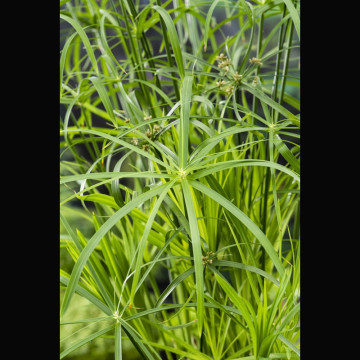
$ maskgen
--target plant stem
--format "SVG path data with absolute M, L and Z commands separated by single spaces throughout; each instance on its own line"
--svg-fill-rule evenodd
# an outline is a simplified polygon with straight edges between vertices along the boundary
M 287 39 L 286 44 L 287 42 L 287 48 L 285 51 L 284 61 L 282 75 L 280 87 L 280 92 L 278 102 L 280 104 L 282 104 L 285 88 L 286 79 L 288 70 L 288 66 L 289 62 L 291 49 L 290 48 L 292 43 L 293 31 L 294 27 L 293 22 L 289 20 L 290 24 L 289 26 L 289 30 L 287 35 Z M 275 123 L 276 123 L 278 119 L 279 114 L 276 110 L 275 115 Z
M 159 15 L 161 27 L 163 35 L 163 39 L 164 39 L 167 56 L 169 63 L 170 67 L 173 67 L 174 65 L 173 61 L 169 44 L 169 41 L 166 28 L 164 21 L 160 15 Z M 178 102 L 180 99 L 180 95 L 178 85 L 176 79 L 176 74 L 173 72 L 171 72 L 173 79 L 172 79 L 174 87 L 175 95 Z M 156 0 L 158 6 L 162 6 L 162 5 L 160 0 Z

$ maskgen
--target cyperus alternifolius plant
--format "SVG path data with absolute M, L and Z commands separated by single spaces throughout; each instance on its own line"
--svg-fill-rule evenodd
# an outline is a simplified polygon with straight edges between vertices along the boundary
M 300 1 L 284 0 L 254 1 L 188 1 L 176 0 L 164 1 L 106 0 L 98 1 L 66 0 L 60 2 L 61 46 L 60 61 L 60 93 L 61 249 L 61 358 L 84 354 L 89 360 L 96 352 L 118 359 L 298 359 L 300 355 L 300 143 L 299 59 L 300 21 Z M 88 315 L 81 312 L 80 301 L 89 304 Z

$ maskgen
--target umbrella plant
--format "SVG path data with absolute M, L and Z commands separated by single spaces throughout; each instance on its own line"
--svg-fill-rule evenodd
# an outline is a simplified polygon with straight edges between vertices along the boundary
M 61 349 L 60 358 L 69 358 L 83 347 L 104 337 L 110 339 L 114 359 L 131 358 L 125 351 L 132 351 L 136 359 L 298 359 L 300 355 L 300 184 L 299 19 L 300 1 L 284 0 L 244 1 L 209 1 L 61 0 L 60 5 L 61 44 L 60 65 L 60 121 L 61 247 L 71 264 L 60 269 L 61 300 L 60 323 L 62 329 L 71 324 L 80 324 L 84 329 L 100 323 L 101 327 Z M 79 295 L 98 309 L 100 316 L 93 318 L 69 318 L 68 311 Z

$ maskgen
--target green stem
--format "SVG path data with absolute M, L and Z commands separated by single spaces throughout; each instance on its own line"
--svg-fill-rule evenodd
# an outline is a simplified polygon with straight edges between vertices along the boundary
M 266 234 L 267 205 L 268 199 L 268 192 L 270 181 L 270 170 L 267 168 L 265 172 L 265 185 L 263 201 L 262 200 L 260 212 L 262 221 L 262 231 Z M 272 99 L 275 100 L 277 95 L 278 81 L 278 76 L 282 52 L 278 52 L 276 59 L 275 72 L 273 80 L 271 96 Z M 283 43 L 282 40 L 284 28 L 284 25 L 282 25 L 279 32 L 278 43 L 278 50 L 281 51 Z M 264 271 L 265 269 L 265 253 L 263 251 L 261 262 Z M 266 145 L 265 152 L 265 160 L 269 160 L 269 150 Z M 286 14 L 286 6 L 284 5 L 283 9 L 282 18 L 284 18 Z M 269 134 L 265 133 L 264 140 L 268 140 L 268 135 Z M 274 111 L 272 108 L 272 113 L 271 117 L 274 118 Z
M 243 69 L 244 69 L 248 62 L 248 58 L 249 58 L 252 46 L 254 36 L 254 32 L 255 26 L 252 26 L 251 28 L 251 32 L 249 41 L 247 50 L 243 60 L 238 70 L 239 74 L 242 74 Z
M 155 70 L 155 64 L 151 54 L 150 49 L 149 42 L 146 36 L 144 31 L 142 31 L 140 40 L 141 42 L 147 58 L 148 58 L 148 62 L 151 68 Z M 134 19 L 136 18 L 138 14 L 135 7 L 132 2 L 130 0 L 129 4 L 132 15 Z M 155 71 L 154 75 L 155 81 L 155 82 L 158 88 L 162 89 L 158 76 Z M 153 89 L 153 94 L 156 99 L 156 94 Z M 152 113 L 154 117 L 155 115 L 156 114 Z M 166 110 L 166 105 L 164 107 Z
M 72 141 L 68 136 L 67 140 L 67 144 L 69 149 L 74 157 L 74 158 L 76 162 L 79 166 L 81 170 L 82 173 L 85 173 L 86 171 L 82 164 L 83 160 L 81 158 L 74 149 L 72 145 Z M 61 118 L 60 127 L 63 131 L 63 123 Z M 87 143 L 88 142 L 84 141 L 87 146 L 87 148 L 91 150 L 91 149 Z M 79 129 L 79 127 L 76 121 L 75 122 L 76 125 Z M 83 135 L 82 136 L 83 138 Z
M 278 81 L 280 64 L 282 52 L 279 52 L 278 53 L 276 57 L 276 63 L 275 70 L 272 87 L 271 97 L 274 101 L 275 100 L 277 95 Z M 283 35 L 284 28 L 284 24 L 283 24 L 280 29 L 279 33 L 278 42 L 278 49 L 279 51 L 282 49 L 283 43 L 282 39 Z M 282 16 L 282 18 L 284 18 L 286 14 L 286 6 L 284 5 Z M 274 114 L 274 111 L 272 108 L 272 118 Z
M 170 67 L 173 67 L 174 65 L 173 61 L 169 44 L 169 39 L 168 39 L 166 27 L 164 21 L 160 15 L 159 15 L 161 27 L 163 34 L 165 45 L 167 55 Z M 180 95 L 177 82 L 176 79 L 176 74 L 172 72 L 171 73 L 174 87 L 175 95 L 178 102 L 180 99 Z M 158 6 L 162 6 L 161 2 L 160 0 L 156 0 Z
M 142 58 L 137 56 L 139 55 L 133 39 L 128 19 L 124 5 L 123 0 L 120 0 L 120 3 L 121 11 L 123 15 L 125 22 L 126 30 L 128 34 L 129 42 L 130 42 L 131 54 L 133 54 L 132 58 L 131 56 L 132 63 L 134 67 L 138 64 L 140 69 L 136 74 L 138 78 L 144 81 L 147 81 L 144 68 L 141 59 Z M 148 91 L 147 92 L 143 83 L 139 83 L 140 87 L 144 97 L 145 97 L 147 104 L 151 104 Z M 156 116 L 153 108 L 151 107 L 150 106 L 150 111 L 152 116 L 154 117 Z M 113 1 L 114 0 L 111 0 L 114 10 L 115 12 L 115 7 Z
M 300 203 L 298 203 L 297 206 L 295 216 L 295 221 L 294 226 L 293 235 L 295 239 L 299 239 L 300 237 Z
M 260 51 L 262 42 L 263 28 L 264 16 L 264 12 L 262 12 L 261 15 L 260 19 L 259 24 L 257 47 L 257 58 L 259 58 Z M 253 100 L 253 110 L 252 108 L 253 113 L 256 113 L 257 109 L 257 103 L 258 105 L 257 99 L 254 95 Z M 258 77 L 260 73 L 260 66 L 257 66 L 255 73 Z M 254 123 L 254 117 L 251 117 L 251 125 L 255 124 Z M 252 141 L 252 133 L 250 133 L 249 141 Z
M 261 49 L 263 30 L 264 16 L 264 12 L 262 12 L 261 15 L 259 23 L 257 46 L 257 58 L 259 58 L 259 54 Z M 251 168 L 250 173 L 250 179 L 249 183 L 250 185 L 249 190 L 248 207 L 250 210 L 250 205 L 252 201 L 253 175 L 253 168 Z M 253 105 L 252 110 L 254 114 L 256 114 L 258 102 L 257 101 L 257 97 L 253 96 Z M 249 158 L 253 158 L 253 145 L 250 145 L 249 154 Z M 253 140 L 253 134 L 251 131 L 249 134 L 249 142 L 251 143 Z M 259 65 L 256 69 L 256 76 L 259 76 L 260 72 L 260 67 Z M 254 117 L 251 117 L 250 125 L 254 125 Z
M 126 54 L 131 54 L 129 47 L 125 39 L 125 37 L 122 38 L 124 38 L 123 45 L 125 49 Z M 117 13 L 113 0 L 111 0 L 112 7 L 115 14 L 117 14 Z M 136 63 L 133 57 L 133 56 L 130 56 L 131 62 L 133 66 L 134 68 Z M 121 27 L 120 21 L 118 17 L 116 17 L 118 23 L 120 29 Z M 123 14 L 124 14 L 123 9 L 122 2 L 120 3 Z
M 288 49 L 285 52 L 284 62 L 283 67 L 281 82 L 280 87 L 280 92 L 279 96 L 278 103 L 281 104 L 283 99 L 285 88 L 285 84 L 288 70 L 288 66 L 289 62 L 291 49 L 290 49 L 292 42 L 292 38 L 294 26 L 292 21 L 290 20 L 289 19 L 290 23 L 289 30 L 287 34 L 286 44 Z M 275 112 L 275 124 L 277 121 L 279 116 L 278 112 Z

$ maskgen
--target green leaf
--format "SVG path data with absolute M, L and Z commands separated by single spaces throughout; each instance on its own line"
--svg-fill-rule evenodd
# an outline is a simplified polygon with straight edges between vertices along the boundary
M 206 165 L 207 169 L 199 170 L 194 174 L 190 175 L 191 179 L 195 180 L 220 171 L 231 168 L 240 167 L 246 167 L 255 166 L 266 167 L 279 170 L 291 176 L 295 181 L 300 182 L 300 178 L 299 175 L 284 166 L 271 161 L 263 160 L 229 160 L 231 161 L 226 161 L 218 163 Z M 201 167 L 199 166 L 197 169 Z
M 112 319 L 112 317 L 110 316 L 105 316 L 107 317 L 103 317 L 91 318 L 74 321 L 70 321 L 60 322 L 60 325 L 79 324 L 82 323 L 94 323 L 99 321 L 103 321 Z
M 115 116 L 113 111 L 113 107 L 111 103 L 110 99 L 104 86 L 101 80 L 97 77 L 90 77 L 89 79 L 94 85 L 98 93 L 105 108 L 105 109 L 109 116 L 115 127 L 117 127 L 117 124 Z
M 149 360 L 156 360 L 143 343 L 142 340 L 134 328 L 121 318 L 119 318 L 119 322 L 120 322 L 125 332 L 134 346 L 138 351 L 143 358 Z M 157 358 L 161 360 L 161 359 L 162 358 L 158 357 Z
M 102 302 L 102 301 L 92 294 L 87 290 L 80 284 L 77 284 L 75 288 L 75 292 L 89 301 L 106 314 L 108 315 L 112 315 L 112 312 L 108 306 Z M 67 286 L 69 282 L 69 279 L 70 275 L 68 275 L 65 271 L 60 269 L 60 282 Z
M 249 271 L 256 273 L 260 275 L 274 283 L 274 284 L 278 286 L 280 285 L 279 281 L 275 279 L 272 275 L 256 267 L 236 262 L 224 260 L 214 260 L 212 264 L 214 265 L 212 266 L 221 266 L 232 267 Z
M 71 25 L 73 26 L 76 31 L 79 35 L 83 42 L 87 52 L 90 60 L 96 72 L 96 74 L 99 74 L 99 71 L 96 59 L 92 47 L 88 38 L 85 32 L 78 22 L 77 22 L 71 18 L 63 14 L 60 14 L 60 18 L 66 21 Z
M 250 334 L 253 346 L 254 354 L 255 358 L 257 358 L 257 338 L 255 326 L 248 310 L 241 297 L 237 293 L 234 289 L 219 273 L 214 273 L 217 281 L 234 304 L 241 312 L 244 318 L 249 329 Z
M 114 328 L 114 324 L 109 326 L 104 329 L 98 331 L 85 338 L 78 342 L 73 345 L 67 349 L 60 353 L 60 359 L 64 358 L 66 356 L 73 351 L 77 349 L 83 345 L 108 332 Z
M 278 337 L 280 341 L 281 341 L 297 354 L 299 357 L 300 355 L 300 350 L 290 341 L 282 335 L 278 335 L 280 336 Z
M 78 35 L 79 34 L 75 33 L 69 37 L 63 47 L 62 52 L 61 50 L 60 65 L 60 97 L 62 94 L 62 87 L 63 75 L 66 57 L 67 57 L 68 51 L 70 47 L 70 45 L 76 35 Z M 69 1 L 71 0 L 67 0 Z
M 100 241 L 105 235 L 118 221 L 132 210 L 145 201 L 161 193 L 169 184 L 166 183 L 140 195 L 128 203 L 109 218 L 91 238 L 83 250 L 74 266 L 64 297 L 60 313 L 62 317 L 69 306 L 69 304 L 81 275 L 83 269 L 90 256 Z
M 115 209 L 119 209 L 120 208 L 118 204 L 115 202 L 114 198 L 108 195 L 102 194 L 89 194 L 91 195 L 77 196 L 78 199 L 86 201 L 89 201 L 109 206 Z
M 189 184 L 196 189 L 202 192 L 220 204 L 242 222 L 248 229 L 259 241 L 273 262 L 280 275 L 284 274 L 284 268 L 280 260 L 278 255 L 274 249 L 272 245 L 266 236 L 254 222 L 245 214 L 238 208 L 228 200 L 215 191 L 199 182 L 190 180 Z
M 191 268 L 181 274 L 172 281 L 166 288 L 162 293 L 160 297 L 157 300 L 155 306 L 157 308 L 161 306 L 164 301 L 175 288 L 184 280 L 195 272 L 195 268 L 191 266 Z
M 245 12 L 247 16 L 251 27 L 253 26 L 253 22 L 252 13 L 250 6 L 248 4 L 245 0 L 240 0 L 240 2 L 242 6 L 244 12 Z
M 158 261 L 164 261 L 164 259 L 160 259 L 161 254 L 163 253 L 168 246 L 178 235 L 182 229 L 182 228 L 178 229 L 177 229 L 171 237 L 167 240 L 163 246 L 159 251 L 150 265 L 145 272 L 139 282 L 138 282 L 136 291 L 138 290 L 141 285 L 146 279 L 149 274 Z
M 75 132 L 93 134 L 107 139 L 113 142 L 121 145 L 155 162 L 165 167 L 166 168 L 171 168 L 169 165 L 158 159 L 154 156 L 136 146 L 118 138 L 112 136 L 104 132 L 97 131 L 88 129 L 68 129 L 67 132 Z
M 206 53 L 207 46 L 208 36 L 210 28 L 210 24 L 213 12 L 219 0 L 215 0 L 210 7 L 207 14 L 206 19 L 204 31 L 203 44 L 204 42 L 204 50 Z
M 208 154 L 210 150 L 216 146 L 222 139 L 228 136 L 245 132 L 256 131 L 262 131 L 265 129 L 262 127 L 246 127 L 234 126 L 229 128 L 228 128 L 220 133 L 213 136 L 205 140 L 199 145 L 195 149 L 191 154 L 189 160 L 191 166 L 196 163 L 197 160 L 201 160 L 204 156 Z
M 122 349 L 121 330 L 121 326 L 122 325 L 118 324 L 117 325 L 115 328 L 115 360 L 122 360 Z
M 149 216 L 143 232 L 139 243 L 138 248 L 137 256 L 135 265 L 134 276 L 131 289 L 130 298 L 130 306 L 132 304 L 140 275 L 140 268 L 143 262 L 143 258 L 147 239 L 156 215 L 167 193 L 173 186 L 178 179 L 174 179 L 173 181 L 169 182 L 160 195 L 153 207 Z
M 241 326 L 246 332 L 249 332 L 248 328 L 235 316 L 231 313 L 233 312 L 239 315 L 240 316 L 242 316 L 242 312 L 237 309 L 233 307 L 225 306 L 220 303 L 210 296 L 206 294 L 204 294 L 205 299 L 206 299 L 216 308 L 221 310 L 222 311 L 235 322 Z M 214 274 L 219 272 L 211 265 L 207 264 L 208 267 Z M 208 302 L 203 305 L 208 306 Z
M 203 270 L 204 268 L 202 262 L 202 252 L 200 236 L 197 220 L 191 194 L 191 190 L 188 182 L 185 178 L 181 183 L 182 185 L 183 193 L 187 211 L 188 215 L 188 219 L 190 227 L 190 235 L 192 242 L 194 261 L 196 288 L 197 301 L 198 305 L 197 309 L 198 327 L 198 332 L 200 337 L 202 332 L 204 316 L 204 287 Z
M 180 47 L 180 43 L 174 24 L 174 22 L 167 11 L 161 7 L 156 5 L 157 6 L 153 6 L 153 9 L 157 11 L 161 16 L 165 23 L 168 31 L 168 35 L 171 43 L 175 58 L 178 69 L 181 78 L 182 80 L 185 76 L 184 64 L 182 54 Z
M 116 65 L 118 67 L 126 74 L 126 72 L 123 68 L 119 63 L 109 47 L 106 37 L 105 28 L 105 18 L 110 15 L 108 15 L 105 11 L 106 14 L 103 15 L 100 21 L 100 37 L 102 45 L 106 53 L 113 61 Z
M 182 170 L 186 167 L 188 159 L 188 149 L 189 127 L 190 105 L 192 94 L 192 88 L 193 76 L 185 76 L 184 80 L 182 84 L 181 92 L 180 97 L 181 106 L 180 111 L 180 120 L 179 143 L 179 165 Z
M 299 14 L 291 0 L 283 0 L 283 1 L 286 5 L 287 8 L 289 12 L 295 27 L 299 39 L 300 41 L 300 19 Z
M 96 180 L 105 179 L 110 179 L 133 178 L 170 178 L 170 179 L 175 177 L 174 175 L 166 174 L 160 174 L 152 172 L 101 172 L 97 173 L 90 173 L 84 174 L 72 175 L 61 177 L 60 184 L 64 184 L 70 182 L 88 179 Z M 86 191 L 86 188 L 82 190 L 82 191 Z
M 288 110 L 273 100 L 264 93 L 257 88 L 255 88 L 247 84 L 243 83 L 242 82 L 241 88 L 242 88 L 249 92 L 278 112 L 283 115 L 291 121 L 294 125 L 299 126 L 300 126 L 300 121 L 298 117 L 297 117 Z
M 99 291 L 103 297 L 110 309 L 112 304 L 105 284 L 107 280 L 104 281 L 100 276 L 103 275 L 104 271 L 98 260 L 95 257 L 88 262 L 88 268 L 94 280 L 98 287 Z M 85 239 L 78 229 L 77 231 L 77 235 L 73 232 L 65 217 L 60 213 L 60 217 L 61 221 L 65 227 L 69 234 L 72 239 L 76 245 L 77 249 L 81 252 L 83 250 L 83 246 L 80 241 L 85 244 Z
M 280 153 L 286 160 L 292 166 L 296 172 L 300 173 L 300 163 L 298 159 L 294 156 L 286 145 L 279 136 L 276 133 L 273 140 L 274 144 Z
M 152 314 L 163 311 L 177 309 L 183 307 L 197 307 L 197 303 L 193 303 L 191 302 L 185 305 L 183 304 L 172 304 L 164 305 L 152 309 L 146 310 L 130 316 L 125 319 L 125 320 L 129 321 L 135 319 Z M 237 309 L 233 307 L 229 306 L 222 305 L 220 308 L 221 310 L 222 306 L 226 311 L 234 313 L 241 315 L 241 312 Z M 205 302 L 203 307 L 214 308 L 219 308 L 218 304 L 213 303 L 209 303 Z M 206 294 L 203 296 L 207 298 L 207 295 Z
M 114 179 L 111 183 L 111 195 L 113 196 L 114 200 L 118 206 L 122 206 L 124 205 L 124 201 L 123 201 L 119 186 L 119 179 Z M 123 163 L 123 162 L 134 152 L 130 151 L 120 158 L 116 164 L 113 169 L 114 172 L 120 172 L 120 169 Z

